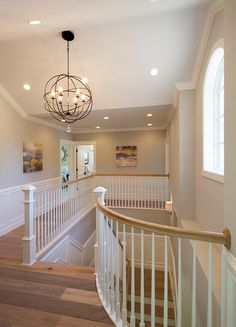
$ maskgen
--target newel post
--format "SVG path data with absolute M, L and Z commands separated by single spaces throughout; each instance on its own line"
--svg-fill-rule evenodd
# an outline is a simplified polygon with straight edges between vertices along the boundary
M 103 213 L 96 206 L 96 242 L 94 246 L 95 250 L 95 272 L 100 280 L 101 278 L 101 274 L 102 256 L 102 246 L 103 234 L 103 230 L 102 225 L 103 227 Z M 99 186 L 93 191 L 96 195 L 97 199 L 103 204 L 105 204 L 105 194 L 107 190 L 103 187 Z
M 34 186 L 30 185 L 25 185 L 27 186 L 24 186 L 22 191 L 24 192 L 24 227 L 23 248 L 23 264 L 26 265 L 31 265 L 35 262 L 36 252 L 36 236 L 34 233 L 34 193 L 36 189 Z

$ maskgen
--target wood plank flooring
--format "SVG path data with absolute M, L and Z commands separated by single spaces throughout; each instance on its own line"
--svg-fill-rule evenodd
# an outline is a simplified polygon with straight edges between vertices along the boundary
M 23 245 L 22 239 L 24 235 L 24 226 L 22 226 L 0 237 L 0 263 L 9 262 L 15 263 L 16 264 L 20 264 L 22 263 L 22 259 Z
M 0 265 L 0 327 L 14 327 L 18 326 L 27 327 L 54 327 L 76 326 L 91 327 L 108 327 L 113 325 L 103 308 L 98 297 L 95 284 L 95 277 L 91 268 L 79 267 L 76 268 L 53 264 L 39 263 L 33 267 L 29 267 Z

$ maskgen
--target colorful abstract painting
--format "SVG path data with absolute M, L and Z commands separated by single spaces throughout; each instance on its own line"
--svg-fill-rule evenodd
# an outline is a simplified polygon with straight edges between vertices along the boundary
M 137 166 L 137 146 L 117 146 L 116 149 L 116 165 L 120 167 L 133 167 Z
M 43 167 L 43 157 L 42 144 L 31 142 L 24 142 L 23 145 L 23 172 L 26 173 L 33 172 L 42 171 Z

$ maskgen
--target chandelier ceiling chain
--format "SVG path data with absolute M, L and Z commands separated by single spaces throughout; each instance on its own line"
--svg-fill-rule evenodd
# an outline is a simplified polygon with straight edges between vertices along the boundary
M 86 81 L 85 83 L 82 78 L 70 74 L 70 49 L 69 42 L 74 39 L 74 34 L 70 31 L 62 31 L 62 38 L 67 41 L 67 74 L 62 74 L 56 75 L 52 77 L 47 81 L 43 97 L 45 101 L 45 109 L 57 120 L 64 123 L 69 124 L 73 123 L 76 121 L 83 119 L 88 116 L 92 109 L 93 102 L 92 97 L 92 93 Z M 68 126 L 67 131 L 71 128 Z

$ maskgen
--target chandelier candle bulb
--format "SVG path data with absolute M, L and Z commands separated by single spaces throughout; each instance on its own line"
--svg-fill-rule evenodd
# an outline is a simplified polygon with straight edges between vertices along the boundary
M 61 105 L 62 103 L 62 95 L 59 95 L 58 97 L 58 101 Z
M 51 93 L 51 98 L 54 99 L 55 99 L 55 91 L 52 90 Z
M 82 102 L 85 102 L 85 94 L 82 94 L 81 96 Z

